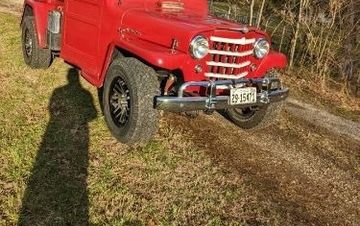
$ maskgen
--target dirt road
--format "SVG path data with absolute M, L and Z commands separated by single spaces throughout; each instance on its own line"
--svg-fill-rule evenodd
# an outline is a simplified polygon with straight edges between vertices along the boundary
M 360 173 L 359 164 L 360 158 L 359 123 L 348 122 L 345 127 L 344 121 L 334 116 L 323 118 L 330 115 L 325 112 L 314 114 L 313 108 L 308 109 L 303 106 L 288 104 L 278 124 L 266 130 L 251 133 L 242 131 L 219 115 L 205 116 L 191 121 L 175 115 L 168 117 L 167 121 L 188 136 L 199 149 L 204 149 L 212 157 L 213 161 L 222 165 L 225 169 L 244 176 L 247 182 L 258 195 L 258 201 L 270 205 L 275 214 L 279 214 L 291 224 L 314 224 L 318 225 L 331 224 L 339 225 L 344 224 L 355 225 L 359 224 L 360 199 L 359 195 L 360 181 Z M 328 130 L 329 126 L 322 121 L 330 118 L 335 120 L 330 122 L 334 129 Z M 186 128 L 182 125 L 191 125 Z M 342 129 L 340 134 L 340 124 Z
M 202 115 L 196 119 L 189 119 L 176 114 L 166 114 L 161 127 L 173 128 L 181 135 L 181 139 L 191 142 L 194 149 L 203 150 L 212 160 L 212 164 L 220 166 L 222 170 L 238 175 L 245 181 L 249 190 L 245 191 L 255 195 L 256 199 L 249 203 L 245 203 L 245 208 L 252 209 L 259 211 L 256 206 L 265 206 L 268 212 L 259 214 L 259 216 L 280 216 L 275 219 L 284 219 L 280 222 L 271 222 L 275 224 L 285 223 L 291 225 L 360 225 L 360 123 L 349 121 L 290 98 L 278 123 L 272 127 L 265 130 L 253 132 L 242 131 L 218 114 L 210 116 Z M 14 11 L 11 5 L 1 3 L 0 11 Z M 249 224 L 257 225 L 262 219 L 253 219 Z M 160 130 L 160 136 L 167 131 Z M 19 16 L 19 12 L 15 10 L 15 14 Z

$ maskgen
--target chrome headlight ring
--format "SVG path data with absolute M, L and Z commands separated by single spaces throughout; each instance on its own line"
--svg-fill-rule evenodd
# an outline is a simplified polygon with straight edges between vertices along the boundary
M 254 47 L 254 53 L 257 58 L 261 59 L 268 55 L 268 54 L 270 51 L 270 43 L 265 39 L 259 39 L 255 42 Z
M 196 36 L 191 42 L 189 51 L 192 57 L 196 59 L 201 59 L 205 57 L 209 52 L 209 43 L 207 39 L 203 36 L 199 35 L 200 36 Z

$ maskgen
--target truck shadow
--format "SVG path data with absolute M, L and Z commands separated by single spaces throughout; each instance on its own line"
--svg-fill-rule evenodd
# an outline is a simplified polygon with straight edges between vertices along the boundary
M 87 190 L 89 135 L 89 128 L 88 123 L 97 117 L 97 112 L 95 108 L 91 94 L 80 85 L 78 72 L 74 69 L 70 69 L 67 74 L 68 82 L 65 86 L 57 88 L 52 94 L 49 105 L 50 119 L 36 157 L 22 202 L 22 206 L 19 216 L 19 225 L 88 225 L 89 212 L 88 189 Z

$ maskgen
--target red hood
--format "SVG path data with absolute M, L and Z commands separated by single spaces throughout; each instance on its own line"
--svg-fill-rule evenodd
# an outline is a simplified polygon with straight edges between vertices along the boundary
M 161 45 L 166 47 L 170 47 L 173 39 L 179 40 L 179 45 L 178 49 L 182 51 L 187 52 L 191 41 L 196 35 L 203 34 L 206 36 L 210 36 L 213 31 L 218 30 L 226 30 L 239 31 L 239 38 L 243 31 L 253 30 L 262 35 L 268 37 L 266 34 L 253 28 L 249 28 L 245 25 L 240 24 L 206 15 L 186 14 L 188 13 L 168 14 L 154 10 L 132 9 L 124 14 L 122 21 L 122 28 L 132 30 L 134 35 L 138 36 L 138 38 Z

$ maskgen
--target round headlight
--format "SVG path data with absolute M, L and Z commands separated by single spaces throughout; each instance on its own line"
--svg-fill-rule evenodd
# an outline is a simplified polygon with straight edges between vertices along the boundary
M 256 57 L 262 59 L 260 58 L 264 58 L 269 53 L 270 49 L 270 43 L 265 39 L 260 39 L 256 41 L 254 45 L 254 52 Z
M 197 36 L 191 41 L 190 46 L 190 53 L 194 59 L 201 59 L 205 57 L 209 52 L 209 43 L 205 37 L 201 36 Z

